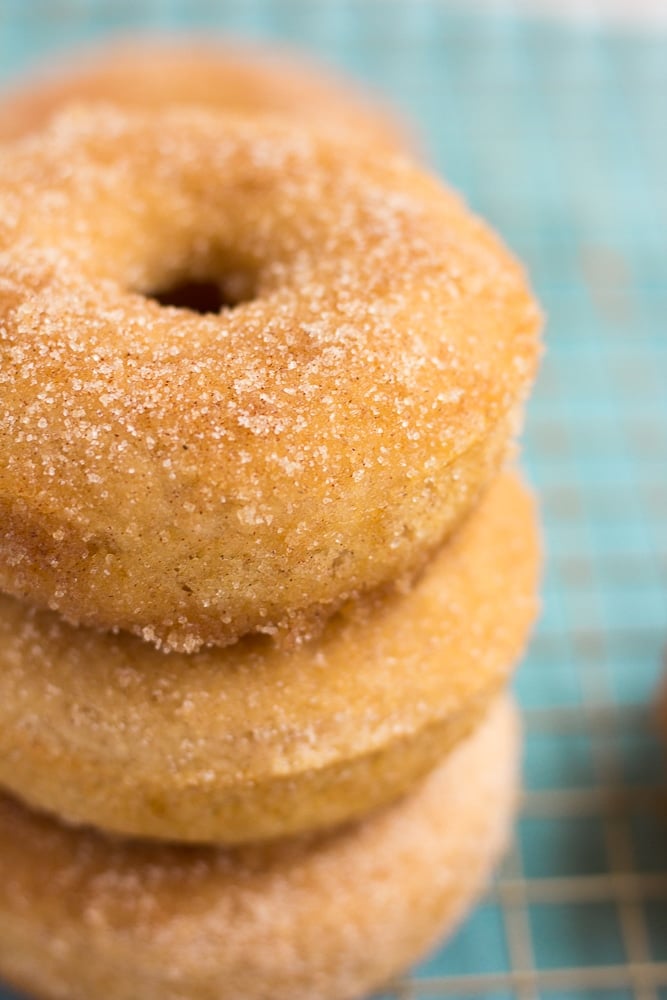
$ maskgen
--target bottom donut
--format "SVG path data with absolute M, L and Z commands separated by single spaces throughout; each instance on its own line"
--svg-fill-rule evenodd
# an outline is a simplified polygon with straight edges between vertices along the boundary
M 484 722 L 410 796 L 361 822 L 329 834 L 233 849 L 141 843 L 109 839 L 96 832 L 65 827 L 6 798 L 0 804 L 0 976 L 38 997 L 59 1000 L 347 1000 L 364 996 L 413 962 L 455 926 L 481 889 L 508 838 L 518 786 L 519 732 L 515 708 L 506 698 L 495 703 Z

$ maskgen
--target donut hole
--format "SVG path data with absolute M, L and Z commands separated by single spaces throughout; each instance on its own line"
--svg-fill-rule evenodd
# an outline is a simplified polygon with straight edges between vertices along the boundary
M 159 304 L 165 307 L 174 307 L 202 314 L 218 313 L 227 304 L 218 284 L 212 281 L 183 280 L 166 288 L 152 292 L 147 297 L 154 299 Z
M 232 273 L 218 280 L 197 278 L 185 276 L 157 289 L 144 293 L 145 297 L 157 302 L 161 306 L 181 309 L 202 315 L 219 313 L 224 309 L 230 309 L 255 298 L 254 283 L 248 274 Z

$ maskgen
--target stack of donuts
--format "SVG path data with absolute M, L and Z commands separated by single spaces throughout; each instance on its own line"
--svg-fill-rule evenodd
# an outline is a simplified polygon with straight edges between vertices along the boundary
M 457 923 L 480 891 L 507 840 L 517 791 L 519 740 L 515 711 L 504 690 L 536 614 L 539 549 L 534 501 L 509 463 L 539 354 L 539 314 L 520 267 L 491 231 L 407 152 L 408 140 L 391 116 L 295 63 L 207 48 L 141 45 L 96 55 L 80 72 L 40 79 L 6 97 L 0 123 L 0 787 L 0 977 L 38 997 L 73 1000 L 347 1000 L 364 995 L 410 964 Z

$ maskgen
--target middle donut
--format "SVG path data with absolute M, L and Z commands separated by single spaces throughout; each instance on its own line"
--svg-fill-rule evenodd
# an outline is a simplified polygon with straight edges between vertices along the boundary
M 71 627 L 53 613 L 39 612 L 7 597 L 0 598 L 0 784 L 32 805 L 58 814 L 70 822 L 93 824 L 121 834 L 188 841 L 231 843 L 272 838 L 339 824 L 401 795 L 470 730 L 505 681 L 524 644 L 536 611 L 539 544 L 533 499 L 513 474 L 504 474 L 409 592 L 386 594 L 364 608 L 346 607 L 328 622 L 319 640 L 284 652 L 265 637 L 249 637 L 226 649 L 209 649 L 193 655 L 165 654 L 129 635 L 110 635 Z

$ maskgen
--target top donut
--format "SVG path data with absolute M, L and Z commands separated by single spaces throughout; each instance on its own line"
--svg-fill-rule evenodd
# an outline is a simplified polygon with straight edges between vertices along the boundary
M 192 110 L 134 113 L 99 108 L 66 113 L 43 132 L 0 150 L 0 587 L 82 623 L 129 630 L 168 649 L 191 651 L 205 644 L 226 644 L 252 631 L 306 635 L 348 598 L 416 571 L 456 524 L 498 468 L 537 362 L 539 315 L 520 267 L 498 240 L 452 193 L 405 158 L 349 145 L 277 118 L 246 118 Z M 206 313 L 188 307 L 193 287 L 207 292 Z

